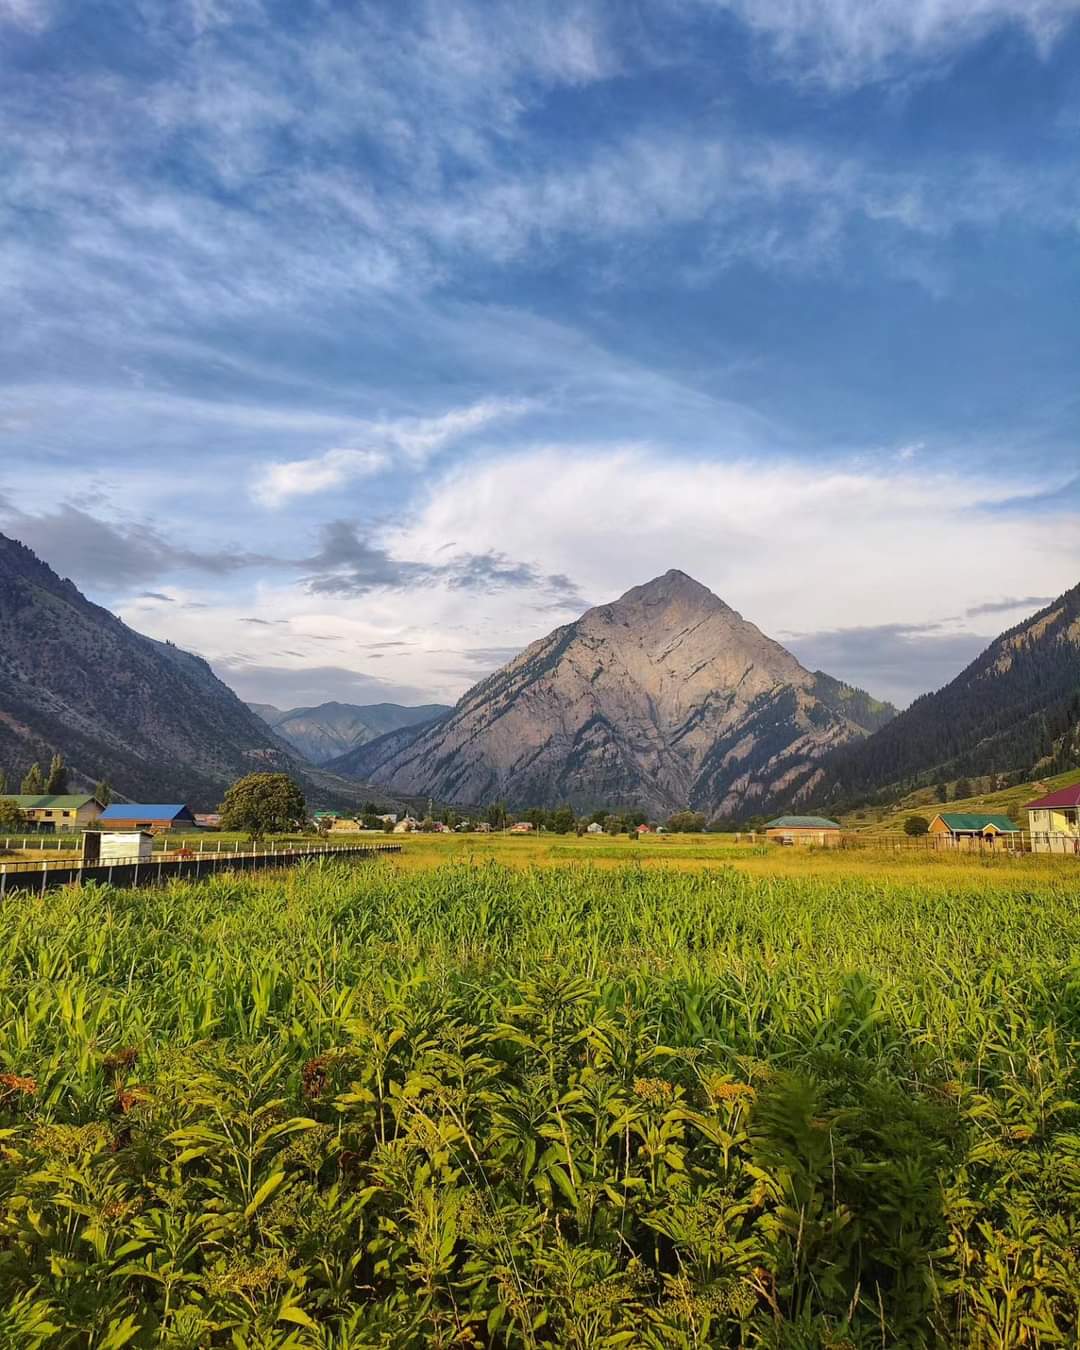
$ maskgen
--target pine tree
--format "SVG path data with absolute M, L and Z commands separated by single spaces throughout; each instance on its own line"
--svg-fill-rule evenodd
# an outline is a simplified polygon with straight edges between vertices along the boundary
M 52 758 L 46 785 L 46 792 L 51 795 L 62 795 L 68 792 L 68 773 L 63 757 L 60 753 L 55 753 Z
M 24 777 L 21 784 L 21 794 L 38 796 L 44 793 L 44 782 L 42 772 L 39 764 L 35 762 Z

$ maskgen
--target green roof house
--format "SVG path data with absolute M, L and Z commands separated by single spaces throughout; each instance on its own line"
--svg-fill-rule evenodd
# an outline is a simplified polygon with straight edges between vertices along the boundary
M 38 830 L 71 830 L 84 829 L 101 815 L 104 805 L 91 795 L 66 794 L 58 795 L 39 795 L 13 794 L 4 799 L 13 801 L 20 810 L 28 826 Z
M 945 835 L 955 838 L 980 838 L 991 839 L 1001 835 L 1009 836 L 1020 834 L 1020 827 L 1006 815 L 974 812 L 942 812 L 935 816 L 930 825 L 930 834 Z
M 770 821 L 765 828 L 766 837 L 783 845 L 806 844 L 826 846 L 839 844 L 841 837 L 841 828 L 838 823 L 827 818 L 812 816 L 786 815 Z

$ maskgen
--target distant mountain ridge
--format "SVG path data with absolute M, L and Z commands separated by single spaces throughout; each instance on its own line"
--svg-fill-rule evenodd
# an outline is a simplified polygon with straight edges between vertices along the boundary
M 639 806 L 659 814 L 690 806 L 716 816 L 752 812 L 810 793 L 818 784 L 821 759 L 836 746 L 865 737 L 895 715 L 895 709 L 823 673 L 810 673 L 788 652 L 688 575 L 674 570 L 542 638 L 465 694 L 450 714 L 426 726 L 394 732 L 330 763 L 335 772 L 361 774 L 397 793 L 423 793 L 469 805 L 504 798 L 511 806 L 571 804 L 579 809 L 601 806 Z
M 251 703 L 248 707 L 269 724 L 276 734 L 314 764 L 323 765 L 392 731 L 429 721 L 450 711 L 447 705 L 433 704 L 414 707 L 390 703 L 359 705 L 328 702 L 317 706 L 280 710 L 271 705 Z
M 1027 777 L 1073 768 L 1080 753 L 1080 589 L 1078 585 L 1026 620 L 1002 634 L 956 678 L 937 692 L 924 695 L 868 740 L 839 750 L 827 763 L 815 797 L 821 801 L 850 801 L 947 779 L 991 773 Z
M 307 766 L 214 673 L 202 658 L 135 632 L 113 614 L 88 600 L 70 580 L 63 580 L 23 544 L 0 534 L 0 765 L 14 785 L 34 759 L 46 765 L 55 750 L 64 754 L 75 782 L 90 785 L 103 776 L 124 796 L 149 801 L 184 801 L 195 808 L 209 809 L 219 804 L 225 788 L 239 775 L 256 770 L 284 770 L 299 778 L 313 803 L 356 802 L 364 789 Z

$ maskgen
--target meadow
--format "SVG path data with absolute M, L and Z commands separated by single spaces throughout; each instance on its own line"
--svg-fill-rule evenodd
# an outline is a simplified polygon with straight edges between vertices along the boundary
M 1080 900 L 1074 868 L 1061 860 L 810 854 L 734 843 L 412 839 L 401 858 L 119 893 L 93 887 L 7 901 L 0 922 L 0 1346 L 121 1347 L 815 1347 L 1076 1345 L 1080 1334 Z

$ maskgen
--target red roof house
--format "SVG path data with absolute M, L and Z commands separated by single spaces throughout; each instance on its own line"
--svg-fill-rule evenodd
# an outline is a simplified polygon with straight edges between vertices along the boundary
M 1036 852 L 1080 853 L 1080 783 L 1053 792 L 1027 805 L 1031 847 Z
M 1056 791 L 1027 805 L 1025 809 L 1029 811 L 1036 810 L 1048 810 L 1075 809 L 1080 808 L 1080 783 Z

